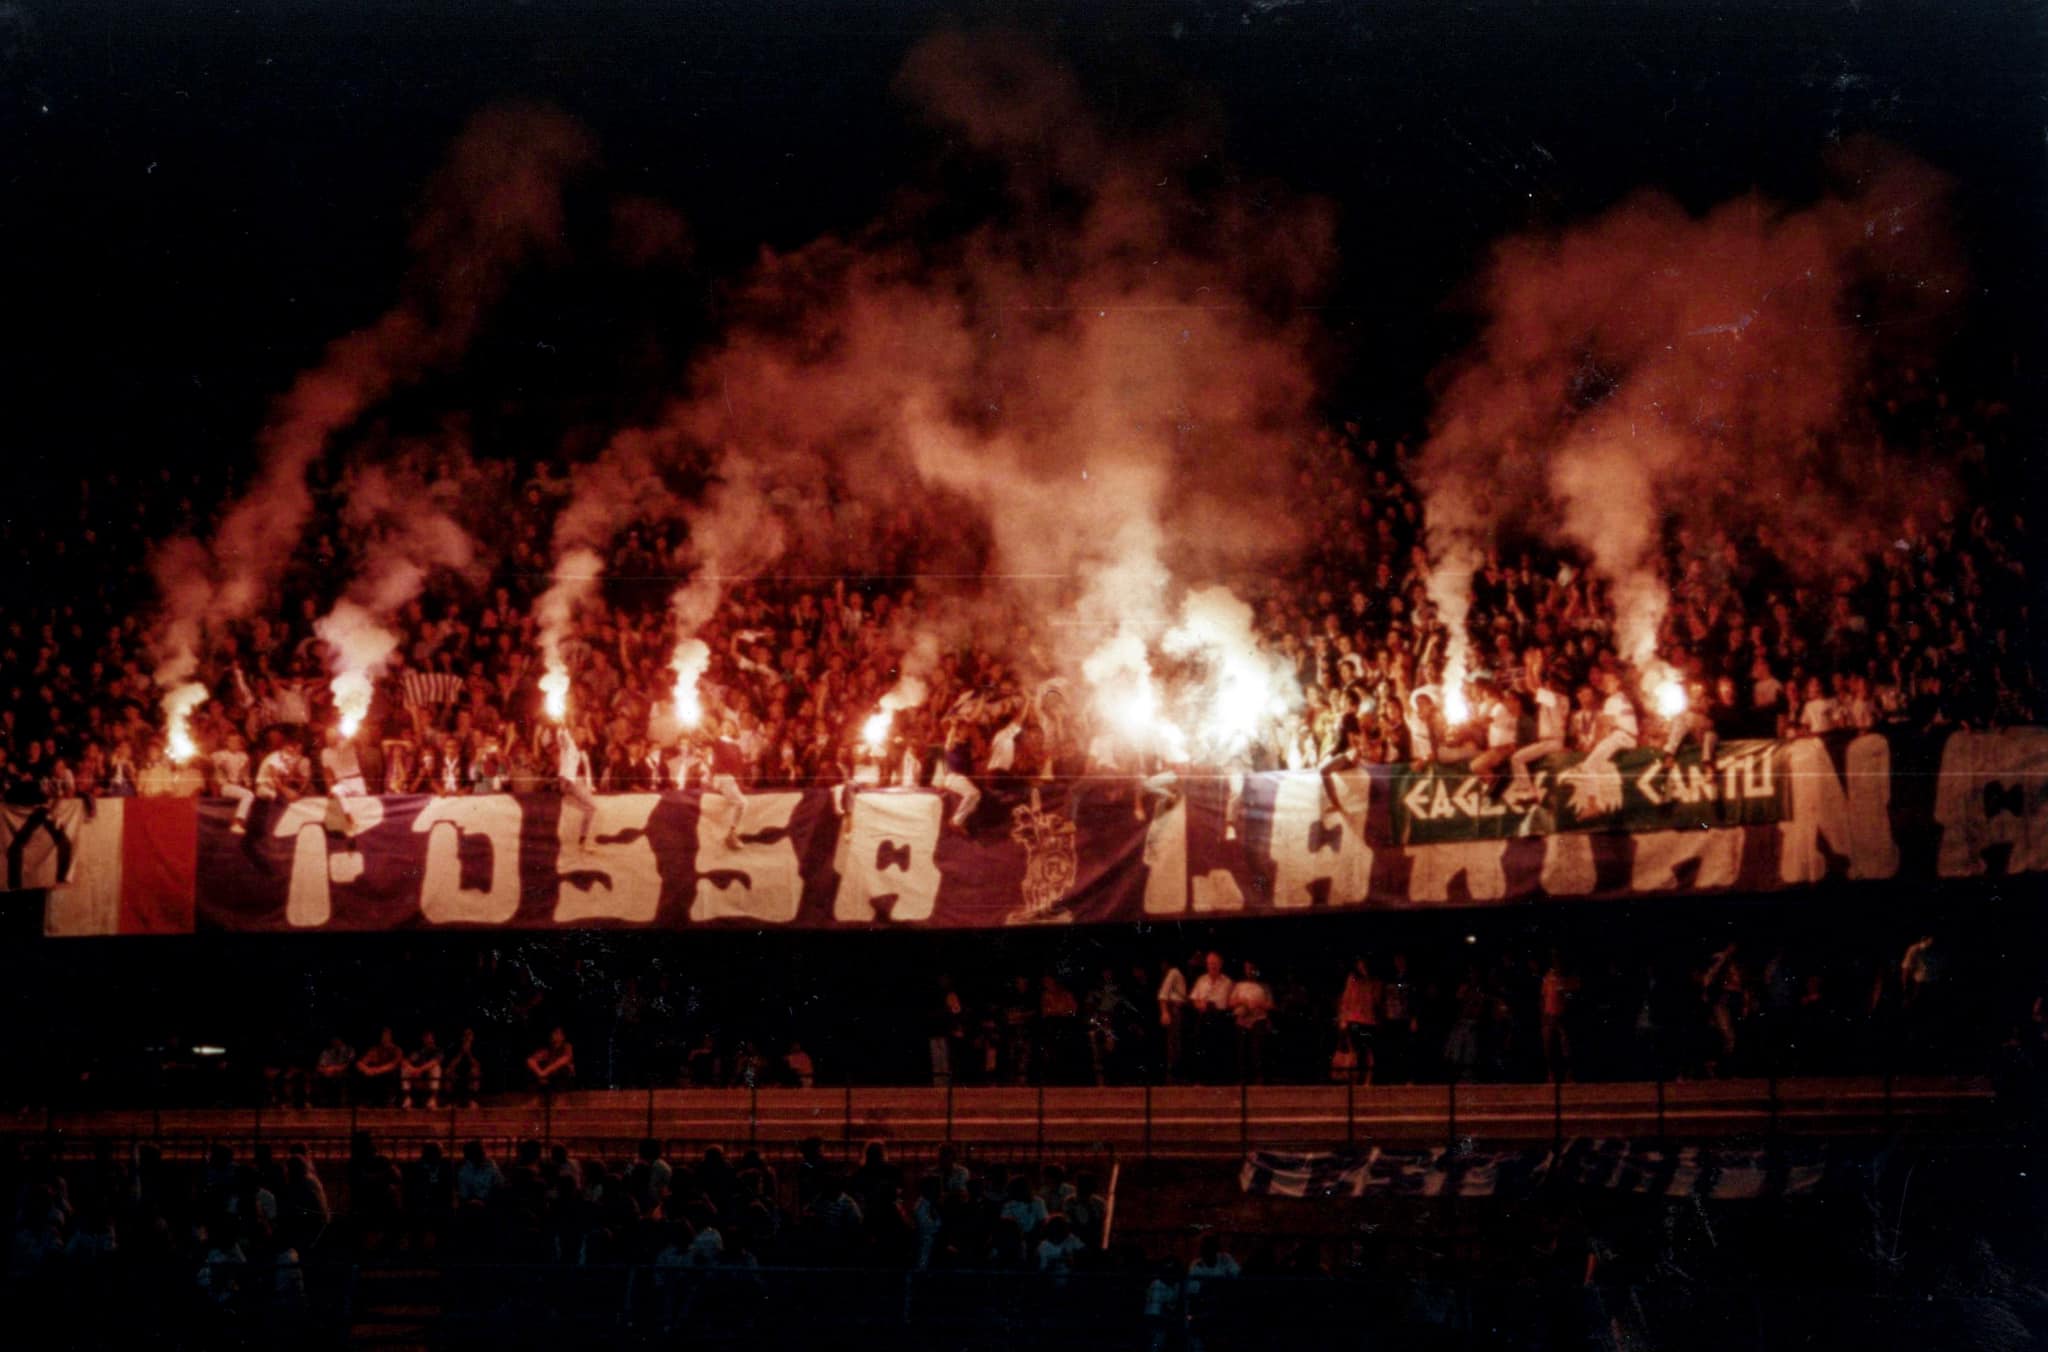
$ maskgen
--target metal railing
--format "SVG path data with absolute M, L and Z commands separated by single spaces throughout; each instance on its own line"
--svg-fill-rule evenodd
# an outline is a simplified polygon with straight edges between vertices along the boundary
M 322 1158 L 340 1155 L 357 1132 L 368 1132 L 388 1149 L 438 1143 L 450 1153 L 477 1138 L 496 1151 L 528 1139 L 597 1153 L 628 1152 L 645 1137 L 675 1148 L 706 1145 L 786 1151 L 812 1138 L 840 1151 L 877 1139 L 905 1149 L 938 1146 L 1047 1153 L 1114 1153 L 1127 1158 L 1231 1156 L 1252 1148 L 1321 1149 L 1370 1142 L 1456 1145 L 1473 1140 L 1559 1143 L 1573 1136 L 1715 1139 L 1996 1127 L 2003 1118 L 1991 1080 L 1979 1077 L 1888 1075 L 1637 1082 L 1400 1085 L 1047 1087 L 621 1090 L 511 1096 L 476 1107 L 417 1111 L 364 1107 L 297 1109 L 270 1107 L 46 1110 L 0 1125 L 0 1136 L 37 1137 L 64 1150 L 152 1142 L 172 1156 L 202 1152 L 214 1144 L 302 1143 Z

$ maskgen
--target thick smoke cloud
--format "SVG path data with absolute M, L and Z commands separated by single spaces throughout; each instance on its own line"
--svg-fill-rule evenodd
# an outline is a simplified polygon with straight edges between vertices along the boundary
M 346 595 L 314 626 L 326 647 L 336 705 L 350 733 L 369 710 L 375 677 L 383 671 L 402 638 L 395 626 L 399 611 L 420 594 L 432 570 L 441 569 L 464 574 L 473 582 L 479 581 L 475 543 L 453 516 L 464 483 L 472 479 L 460 457 L 445 454 L 437 458 L 435 479 L 431 482 L 404 466 L 360 466 L 351 470 L 343 485 L 343 522 L 364 539 L 363 562 Z
M 1560 233 L 1513 238 L 1498 246 L 1483 281 L 1485 324 L 1477 344 L 1444 373 L 1430 438 L 1420 462 L 1436 573 L 1431 593 L 1453 634 L 1452 667 L 1461 666 L 1468 578 L 1486 547 L 1519 539 L 1574 545 L 1612 588 L 1620 655 L 1640 667 L 1653 660 L 1667 596 L 1657 570 L 1666 519 L 1740 540 L 1760 539 L 1794 568 L 1814 573 L 1864 550 L 1870 532 L 1940 480 L 1940 469 L 1879 446 L 1855 399 L 1874 360 L 1898 358 L 1931 341 L 1962 287 L 1945 223 L 1946 181 L 1929 167 L 1870 144 L 1848 146 L 1835 158 L 1836 190 L 1813 205 L 1793 209 L 1751 194 L 1696 216 L 1661 194 L 1641 193 L 1596 220 Z
M 411 262 L 396 304 L 369 326 L 332 343 L 317 366 L 301 375 L 278 401 L 261 438 L 258 475 L 243 497 L 230 507 L 212 541 L 173 540 L 151 559 L 164 604 L 154 636 L 159 684 L 172 687 L 192 675 L 206 631 L 247 618 L 264 604 L 280 564 L 298 544 L 311 508 L 305 472 L 335 439 L 392 392 L 456 361 L 469 346 L 485 314 L 522 262 L 560 247 L 563 231 L 562 184 L 594 151 L 589 137 L 574 121 L 550 110 L 511 105 L 484 111 L 465 128 L 426 190 L 409 243 Z
M 915 520 L 918 571 L 939 578 L 937 610 L 968 615 L 976 599 L 1025 598 L 1058 636 L 1047 663 L 1071 669 L 1107 643 L 1137 654 L 1118 669 L 1143 668 L 1143 651 L 1172 623 L 1175 586 L 1283 556 L 1301 542 L 1285 507 L 1291 467 L 1315 410 L 1314 322 L 1307 312 L 1333 257 L 1329 211 L 1261 185 L 1217 184 L 1182 143 L 1108 138 L 1066 73 L 1015 39 L 945 35 L 925 43 L 907 60 L 898 88 L 970 169 L 1001 168 L 1002 180 L 979 223 L 961 230 L 927 197 L 908 193 L 883 219 L 856 233 L 767 256 L 726 302 L 727 331 L 694 365 L 687 392 L 655 427 L 627 435 L 577 477 L 575 502 L 556 535 L 560 560 L 647 511 L 645 489 L 679 466 L 710 475 L 706 510 L 691 511 L 694 574 L 675 600 L 679 635 L 687 640 L 714 605 L 722 579 L 798 560 L 814 571 L 872 569 L 877 535 L 895 521 Z M 552 588 L 540 614 L 548 655 L 586 582 Z

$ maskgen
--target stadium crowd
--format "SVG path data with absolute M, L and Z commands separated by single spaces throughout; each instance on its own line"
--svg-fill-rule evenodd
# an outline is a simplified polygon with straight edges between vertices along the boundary
M 1907 930 L 1895 948 L 1874 935 L 1787 935 L 1755 925 L 1759 940 L 1719 931 L 1687 949 L 1678 935 L 1660 935 L 1677 956 L 1646 953 L 1641 934 L 1606 945 L 1568 938 L 1423 940 L 1345 963 L 1268 943 L 1263 963 L 1203 950 L 1162 966 L 1135 956 L 1141 947 L 1029 966 L 1028 955 L 997 953 L 989 964 L 874 986 L 869 963 L 798 965 L 771 979 L 772 961 L 685 976 L 636 954 L 487 953 L 474 961 L 422 952 L 401 961 L 418 983 L 403 995 L 328 967 L 300 974 L 271 959 L 245 974 L 231 1008 L 203 1016 L 188 997 L 166 1004 L 141 1068 L 119 1064 L 120 1031 L 68 1028 L 49 1052 L 47 1078 L 24 1065 L 11 1087 L 29 1103 L 355 1105 L 435 1110 L 566 1089 L 717 1088 L 883 1085 L 1392 1084 L 2009 1071 L 2014 1085 L 2048 1083 L 2048 1002 L 2035 973 L 2013 971 L 1982 944 Z M 258 1027 L 241 1016 L 240 998 L 278 1011 Z M 318 989 L 317 1006 L 299 1010 L 278 990 Z
M 316 522 L 305 547 L 278 567 L 275 611 L 211 635 L 198 672 L 211 697 L 192 720 L 198 754 L 183 764 L 169 758 L 148 656 L 154 594 L 135 542 L 206 530 L 220 506 L 213 478 L 162 469 L 147 483 L 109 473 L 79 483 L 76 510 L 10 514 L 0 538 L 25 569 L 0 630 L 0 794 L 17 803 L 70 794 L 308 792 L 357 776 L 369 791 L 543 790 L 570 778 L 599 793 L 680 784 L 712 770 L 711 734 L 726 747 L 718 766 L 748 785 L 855 779 L 940 783 L 945 777 L 1138 768 L 1133 750 L 1092 732 L 1021 608 L 933 660 L 926 700 L 895 715 L 886 753 L 869 753 L 859 731 L 947 600 L 917 582 L 919 524 L 906 514 L 874 520 L 850 503 L 846 532 L 870 542 L 871 574 L 822 583 L 767 578 L 733 584 L 701 636 L 711 648 L 701 736 L 671 717 L 672 584 L 687 573 L 688 532 L 680 522 L 645 522 L 614 541 L 602 597 L 578 612 L 564 650 L 573 675 L 566 759 L 543 718 L 533 602 L 550 577 L 549 531 L 570 484 L 560 468 L 482 460 L 462 472 L 429 456 L 413 467 L 432 496 L 495 504 L 475 528 L 492 573 L 484 583 L 441 572 L 397 618 L 402 634 L 362 733 L 337 747 L 326 648 L 313 626 L 376 543 L 343 516 L 349 480 L 315 465 Z M 1847 562 L 1823 586 L 1795 580 L 1786 541 L 1703 537 L 1677 523 L 1664 540 L 1670 596 L 1660 650 L 1689 683 L 1692 707 L 1668 728 L 1619 669 L 1608 588 L 1565 556 L 1510 540 L 1473 575 L 1467 628 L 1474 656 L 1467 722 L 1451 726 L 1440 681 L 1448 638 L 1428 597 L 1423 505 L 1409 478 L 1410 445 L 1369 439 L 1350 423 L 1303 448 L 1298 506 L 1314 546 L 1295 565 L 1246 586 L 1262 641 L 1296 673 L 1303 699 L 1244 745 L 1195 747 L 1197 762 L 1241 768 L 1309 767 L 1343 752 L 1375 761 L 1469 760 L 1503 777 L 1515 752 L 1589 748 L 1627 723 L 1630 740 L 1802 735 L 1843 727 L 2010 726 L 2040 713 L 2024 518 L 1993 486 L 2013 454 L 2010 410 L 1992 399 L 1959 400 L 1923 373 L 1903 369 L 1869 392 L 1869 411 L 1887 444 L 1939 454 L 1959 467 L 1958 490 L 1868 538 L 1829 542 Z

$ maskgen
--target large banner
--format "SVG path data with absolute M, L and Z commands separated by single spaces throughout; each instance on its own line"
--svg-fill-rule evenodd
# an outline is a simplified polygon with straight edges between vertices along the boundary
M 1689 747 L 1672 758 L 1653 748 L 1631 749 L 1595 766 L 1578 756 L 1557 755 L 1537 762 L 1521 773 L 1480 778 L 1458 765 L 1429 765 L 1420 770 L 1401 768 L 1391 776 L 1393 841 L 1402 845 L 1551 834 L 1562 831 L 1650 831 L 1710 829 L 1782 821 L 1786 814 L 1786 780 L 1781 770 L 1789 745 L 1768 741 L 1735 741 L 1719 746 L 1713 763 L 1704 763 L 1697 748 Z
M 350 798 L 352 835 L 333 829 L 324 799 L 257 805 L 241 832 L 226 800 L 105 800 L 94 813 L 11 814 L 6 846 L 21 842 L 22 886 L 49 884 L 45 931 L 60 934 L 586 926 L 999 927 L 1790 888 L 1827 881 L 2018 874 L 2048 869 L 2048 729 L 2022 729 L 1927 739 L 1856 733 L 1729 748 L 1711 776 L 1694 762 L 1617 761 L 1626 790 L 1600 826 L 1570 802 L 1571 763 L 1551 767 L 1550 803 L 1503 825 L 1456 775 L 1381 767 L 1327 777 L 1311 772 L 1189 778 L 1158 798 L 1125 781 L 990 785 L 964 833 L 945 828 L 957 800 L 929 789 L 857 791 L 842 815 L 829 788 L 751 792 L 729 847 L 730 806 L 694 791 L 602 796 L 586 843 L 557 795 Z M 1436 816 L 1439 789 L 1455 815 Z M 66 865 L 52 831 L 70 842 Z

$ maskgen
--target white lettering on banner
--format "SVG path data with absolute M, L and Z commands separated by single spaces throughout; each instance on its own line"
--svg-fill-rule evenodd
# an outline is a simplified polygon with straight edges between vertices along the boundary
M 1320 880 L 1328 883 L 1327 901 L 1331 906 L 1363 903 L 1368 894 L 1373 854 L 1365 840 L 1364 829 L 1370 792 L 1369 777 L 1357 772 L 1330 775 L 1340 808 L 1331 813 L 1321 773 L 1295 771 L 1278 777 L 1270 846 L 1274 869 L 1273 902 L 1276 908 L 1297 909 L 1313 905 L 1312 885 Z
M 648 829 L 650 818 L 662 800 L 655 794 L 597 795 L 596 813 L 590 825 L 589 850 L 577 851 L 575 829 L 580 824 L 567 812 L 558 821 L 558 888 L 554 919 L 559 925 L 599 918 L 645 923 L 655 920 L 661 897 L 661 877 Z
M 1498 900 L 1506 895 L 1506 879 L 1503 864 L 1507 842 L 1499 840 L 1439 843 L 1409 847 L 1410 865 L 1409 900 L 1420 902 L 1448 901 L 1450 885 L 1457 876 L 1464 874 L 1470 897 L 1475 901 Z
M 871 790 L 850 794 L 851 824 L 842 834 L 837 851 L 837 866 L 840 880 L 834 903 L 834 919 L 844 922 L 861 923 L 881 919 L 896 921 L 928 921 L 934 913 L 942 879 L 935 857 L 942 827 L 944 802 L 938 793 Z M 891 898 L 883 908 L 876 907 L 878 898 Z
M 1542 891 L 1551 896 L 1578 896 L 1592 892 L 1597 880 L 1591 837 L 1584 833 L 1560 833 L 1544 837 L 1544 850 L 1540 881 Z
M 1825 745 L 1816 739 L 1799 739 L 1783 745 L 1784 771 L 1789 780 L 1791 802 L 1788 818 L 1781 825 L 1780 877 L 1784 883 L 1810 883 L 1825 879 L 1828 865 L 1819 845 L 1823 839 L 1835 853 L 1848 856 L 1851 879 L 1884 879 L 1896 875 L 1899 860 L 1889 817 L 1891 764 L 1889 743 L 1881 735 L 1867 734 L 1851 740 L 1846 749 L 1844 775 L 1838 778 Z
M 1216 868 L 1192 879 L 1190 890 L 1193 910 L 1197 912 L 1242 911 L 1245 907 L 1246 899 L 1234 873 L 1227 869 Z
M 1985 853 L 1994 846 L 2008 846 L 2007 873 L 2032 872 L 2048 867 L 2048 729 L 2026 728 L 1990 733 L 1956 732 L 1945 741 L 1933 815 L 1941 829 L 1936 871 L 1943 877 L 1977 877 L 1987 870 Z
M 420 904 L 423 917 L 433 923 L 505 924 L 516 916 L 520 897 L 521 811 L 518 799 L 503 794 L 432 799 L 414 820 L 413 832 L 427 834 L 427 856 L 420 889 Z M 489 843 L 491 854 L 490 884 L 486 889 L 464 888 L 461 877 L 460 844 L 464 835 L 480 836 Z
M 1632 892 L 1676 891 L 1679 866 L 1697 860 L 1698 868 L 1691 885 L 1695 890 L 1734 887 L 1739 875 L 1745 831 L 1737 828 L 1676 830 L 1638 833 L 1631 837 L 1633 856 L 1630 884 Z
M 1188 899 L 1187 804 L 1184 796 L 1176 791 L 1170 801 L 1165 799 L 1148 826 L 1143 856 L 1148 871 L 1143 907 L 1146 914 L 1173 914 L 1185 910 Z
M 331 920 L 331 883 L 352 883 L 363 873 L 364 861 L 358 850 L 337 847 L 327 828 L 329 803 L 325 798 L 302 798 L 288 804 L 271 820 L 270 833 L 276 838 L 294 840 L 293 858 L 287 894 L 286 923 L 294 927 L 320 927 Z M 383 805 L 379 799 L 359 796 L 348 799 L 346 819 L 357 833 L 368 831 L 383 822 Z
M 786 831 L 802 797 L 802 793 L 748 793 L 738 829 L 740 848 L 732 851 L 724 845 L 725 801 L 707 793 L 700 802 L 695 858 L 696 890 L 690 913 L 692 921 L 738 918 L 785 925 L 797 917 L 803 891 L 797 852 Z M 774 841 L 753 841 L 747 837 L 772 832 L 780 833 Z

